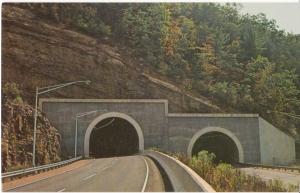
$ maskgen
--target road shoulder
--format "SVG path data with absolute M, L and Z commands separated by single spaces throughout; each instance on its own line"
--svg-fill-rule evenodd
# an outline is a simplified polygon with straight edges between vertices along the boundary
M 165 190 L 165 189 L 162 177 L 159 170 L 156 165 L 150 158 L 145 156 L 146 157 L 144 157 L 148 164 L 149 168 L 149 176 L 147 184 L 145 190 L 145 192 L 164 192 Z
M 87 165 L 93 161 L 94 160 L 80 160 L 78 161 L 65 166 L 55 169 L 45 172 L 40 173 L 38 174 L 32 175 L 18 179 L 2 183 L 2 191 L 6 191 L 29 184 L 34 183 L 38 181 L 46 179 L 54 176 L 59 175 L 84 166 Z

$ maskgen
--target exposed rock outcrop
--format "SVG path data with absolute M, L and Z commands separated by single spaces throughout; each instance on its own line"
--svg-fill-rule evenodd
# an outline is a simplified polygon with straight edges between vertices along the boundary
M 31 106 L 21 103 L 14 103 L 9 100 L 4 100 L 2 106 L 2 121 L 1 125 L 2 131 L 1 135 L 2 143 L 1 141 L 2 151 L 2 172 L 23 168 L 32 167 L 33 129 L 33 116 L 34 110 Z M 50 124 L 49 120 L 40 114 L 38 115 L 37 133 L 36 160 L 36 165 L 41 165 L 58 161 L 60 160 L 60 136 L 56 129 Z

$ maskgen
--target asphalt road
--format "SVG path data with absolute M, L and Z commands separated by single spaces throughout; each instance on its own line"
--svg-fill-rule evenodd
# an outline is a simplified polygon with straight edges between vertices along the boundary
M 37 192 L 49 192 L 47 191 L 56 192 L 60 191 L 75 192 L 96 192 L 103 191 L 108 192 L 115 191 L 122 192 L 126 191 L 135 192 L 139 192 L 143 190 L 150 191 L 158 190 L 159 191 L 164 191 L 163 182 L 158 170 L 149 158 L 138 155 L 134 156 L 118 157 L 96 159 L 86 165 L 71 171 L 60 174 L 43 180 L 10 190 L 8 191 Z M 152 183 L 157 181 L 160 183 Z
M 292 184 L 296 185 L 300 184 L 300 174 L 298 173 L 285 172 L 285 171 L 274 170 L 264 169 L 254 168 L 248 167 L 250 168 L 239 168 L 247 174 L 252 175 L 256 175 L 260 177 L 264 180 L 267 181 L 273 179 L 281 180 L 283 183 L 288 184 Z

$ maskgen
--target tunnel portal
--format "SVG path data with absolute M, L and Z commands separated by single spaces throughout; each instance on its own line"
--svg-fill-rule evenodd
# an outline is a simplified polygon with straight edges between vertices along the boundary
M 89 151 L 90 157 L 94 157 L 97 158 L 104 157 L 123 156 L 135 154 L 139 152 L 139 140 L 138 135 L 133 125 L 126 120 L 118 117 L 111 117 L 103 120 L 98 123 L 93 129 L 90 136 L 90 140 Z
M 216 156 L 214 162 L 217 163 L 223 162 L 233 164 L 238 163 L 239 158 L 238 154 L 238 150 L 237 147 L 232 139 L 226 135 L 222 133 L 218 132 L 209 132 L 199 137 L 194 145 L 192 151 L 192 155 L 194 156 L 195 155 L 202 150 L 206 150 L 210 153 L 214 153 Z

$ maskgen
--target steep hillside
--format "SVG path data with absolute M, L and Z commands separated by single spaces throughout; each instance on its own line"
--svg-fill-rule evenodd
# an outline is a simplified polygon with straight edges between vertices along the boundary
M 2 6 L 2 18 L 3 22 L 2 33 L 2 82 L 16 82 L 24 92 L 24 99 L 32 104 L 34 99 L 35 86 L 43 86 L 77 80 L 92 80 L 91 86 L 79 85 L 73 86 L 59 90 L 43 97 L 78 98 L 118 98 L 153 99 L 157 98 L 169 100 L 169 108 L 171 112 L 221 112 L 220 108 L 213 104 L 204 97 L 196 96 L 183 90 L 181 86 L 175 84 L 166 77 L 160 77 L 128 53 L 126 48 L 110 46 L 97 39 L 87 36 L 71 30 L 65 25 L 55 25 L 48 21 L 43 20 L 27 9 L 24 9 L 7 4 Z
M 15 84 L 6 84 L 2 90 L 2 112 L 1 135 L 1 142 L 2 166 L 1 170 L 4 172 L 30 167 L 32 166 L 33 122 L 34 109 L 29 105 L 23 103 L 18 90 Z M 36 164 L 39 165 L 56 162 L 61 160 L 60 141 L 60 136 L 57 130 L 50 124 L 49 120 L 39 113 L 38 115 L 37 134 Z

